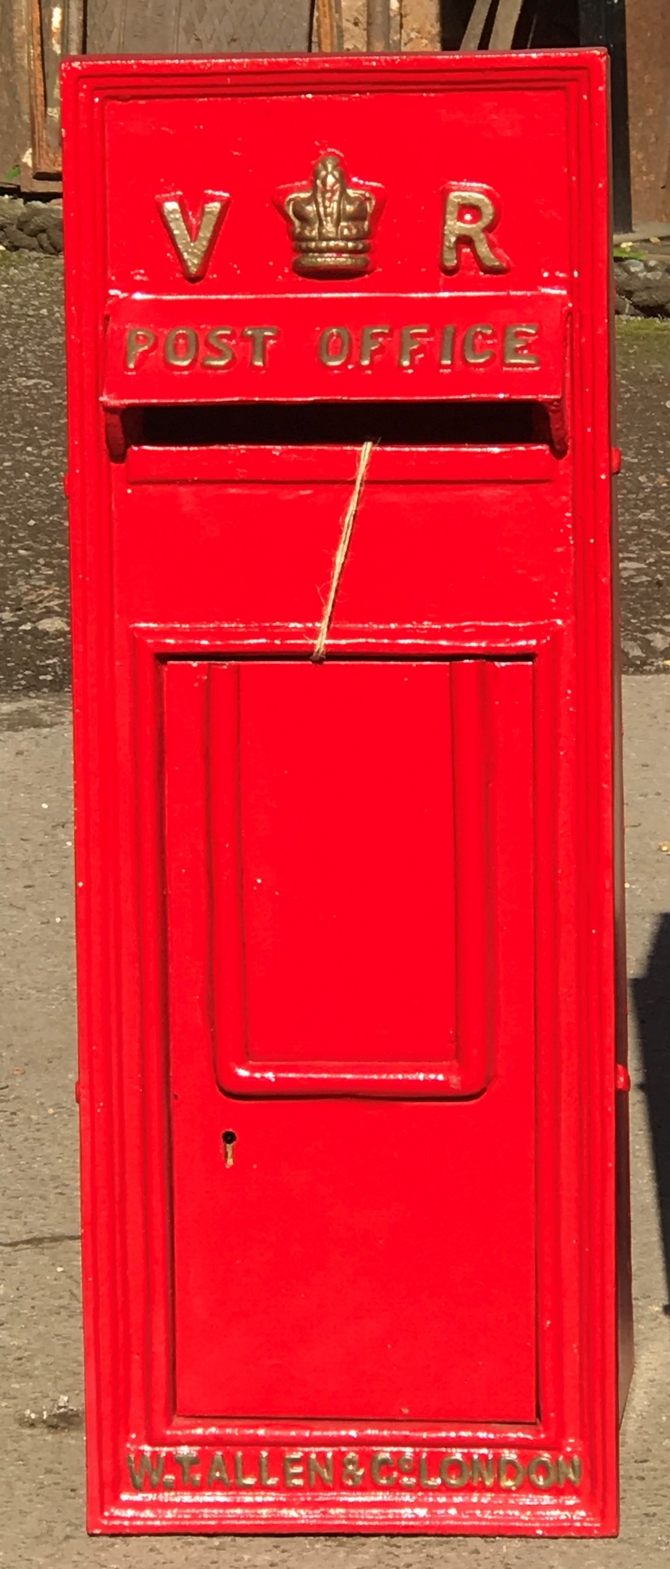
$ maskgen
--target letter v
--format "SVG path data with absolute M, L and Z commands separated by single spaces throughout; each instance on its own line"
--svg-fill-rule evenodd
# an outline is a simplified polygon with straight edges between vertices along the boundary
M 196 222 L 192 219 L 181 193 L 158 197 L 157 202 L 161 216 L 176 250 L 185 277 L 191 281 L 196 281 L 204 276 L 208 267 L 212 251 L 230 201 L 230 195 L 220 192 L 206 192 Z

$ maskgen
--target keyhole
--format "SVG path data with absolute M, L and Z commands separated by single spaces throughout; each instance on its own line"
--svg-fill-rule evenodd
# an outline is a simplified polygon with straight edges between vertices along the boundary
M 232 1167 L 234 1163 L 234 1147 L 237 1137 L 236 1133 L 231 1130 L 225 1130 L 222 1135 L 222 1140 L 224 1148 L 224 1159 L 226 1167 Z

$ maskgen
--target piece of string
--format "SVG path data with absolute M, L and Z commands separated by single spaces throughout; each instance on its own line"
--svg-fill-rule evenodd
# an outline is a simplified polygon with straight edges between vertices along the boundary
M 375 443 L 367 440 L 361 448 L 357 467 L 354 488 L 343 521 L 340 539 L 334 562 L 330 588 L 312 658 L 312 662 L 322 662 L 325 658 L 325 647 L 342 574 L 345 565 L 370 459 Z

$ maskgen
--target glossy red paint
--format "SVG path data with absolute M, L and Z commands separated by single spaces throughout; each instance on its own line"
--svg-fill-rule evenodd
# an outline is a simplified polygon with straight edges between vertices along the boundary
M 622 1394 L 631 1361 L 624 1079 L 621 836 L 611 461 L 606 57 L 585 51 L 555 56 L 69 61 L 64 67 L 83 1204 L 90 1530 L 610 1534 L 617 1529 L 617 1291 Z M 357 271 L 311 274 L 321 254 L 286 218 L 296 191 L 307 202 L 317 160 L 338 155 L 349 185 L 349 240 L 375 205 Z M 363 440 L 376 437 L 322 664 L 311 661 Z

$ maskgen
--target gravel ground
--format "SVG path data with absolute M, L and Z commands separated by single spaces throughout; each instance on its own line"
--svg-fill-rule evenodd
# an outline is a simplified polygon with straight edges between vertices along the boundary
M 62 262 L 57 258 L 0 251 L 0 429 L 4 435 L 0 464 L 0 559 L 3 563 L 0 608 L 0 696 L 45 695 L 68 690 L 70 676 L 68 643 L 67 512 L 61 484 L 65 463 L 65 405 L 63 347 Z M 624 453 L 620 486 L 620 514 L 624 669 L 633 672 L 670 670 L 670 322 L 635 319 L 617 320 L 620 444 Z
M 622 637 L 626 671 L 662 670 L 670 668 L 670 322 L 621 320 L 617 322 L 619 437 L 623 458 L 620 482 L 620 553 L 622 588 Z
M 63 342 L 62 261 L 26 253 L 0 252 L 0 534 L 0 694 L 7 695 L 60 693 L 69 687 L 67 517 L 62 481 L 65 465 L 65 388 Z

